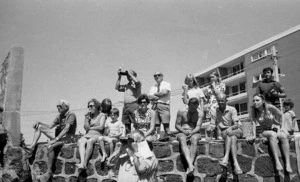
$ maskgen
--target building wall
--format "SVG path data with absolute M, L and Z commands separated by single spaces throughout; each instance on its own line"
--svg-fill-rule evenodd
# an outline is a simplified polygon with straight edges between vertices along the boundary
M 300 105 L 298 108 L 296 103 L 300 103 L 300 95 L 298 92 L 300 85 L 300 77 L 297 75 L 300 70 L 300 31 L 296 32 L 275 41 L 245 55 L 245 63 L 247 82 L 248 97 L 249 101 L 249 110 L 252 104 L 252 98 L 255 93 L 256 89 L 256 84 L 253 84 L 253 76 L 262 73 L 262 68 L 269 67 L 273 68 L 273 61 L 270 56 L 266 57 L 254 62 L 251 61 L 251 55 L 259 51 L 267 48 L 273 45 L 275 45 L 277 51 L 278 59 L 278 63 L 281 73 L 286 75 L 284 77 L 280 77 L 280 82 L 284 87 L 287 94 L 287 98 L 291 98 L 295 103 L 295 111 L 297 116 L 300 116 Z

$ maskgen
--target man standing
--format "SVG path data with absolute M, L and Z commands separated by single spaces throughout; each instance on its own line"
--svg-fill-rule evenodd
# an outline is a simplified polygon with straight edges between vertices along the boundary
M 175 128 L 181 133 L 177 134 L 177 138 L 180 144 L 181 149 L 186 160 L 188 164 L 187 174 L 191 173 L 194 171 L 194 167 L 195 168 L 193 164 L 196 156 L 196 152 L 197 146 L 199 139 L 201 139 L 201 136 L 199 132 L 202 124 L 203 114 L 203 110 L 198 109 L 199 103 L 199 102 L 198 98 L 194 97 L 189 100 L 187 108 L 180 109 L 177 113 L 176 123 L 175 124 Z M 190 140 L 191 143 L 190 150 L 187 145 L 187 140 Z
M 242 174 L 242 171 L 238 163 L 237 158 L 237 138 L 238 138 L 242 137 L 243 133 L 241 128 L 241 124 L 239 120 L 237 115 L 237 111 L 234 107 L 227 105 L 227 99 L 225 93 L 221 92 L 217 95 L 217 99 L 218 107 L 212 110 L 211 115 L 211 123 L 215 124 L 215 125 L 221 132 L 222 137 L 225 141 L 225 154 L 223 159 L 220 163 L 220 165 L 226 168 L 228 163 L 229 157 L 229 153 L 231 153 L 233 161 L 234 169 L 235 167 L 234 172 L 237 174 Z
M 278 108 L 281 109 L 280 102 L 280 98 L 285 98 L 286 96 L 286 92 L 285 94 L 284 88 L 280 83 L 274 80 L 273 79 L 273 72 L 272 68 L 268 67 L 263 69 L 263 77 L 264 79 L 257 85 L 257 89 L 255 93 L 264 95 L 266 101 L 272 104 Z
M 121 68 L 119 68 L 118 73 L 118 78 L 116 82 L 115 89 L 119 91 L 120 92 L 125 92 L 124 95 L 124 104 L 122 116 L 122 121 L 125 126 L 126 130 L 126 133 L 130 133 L 131 129 L 131 125 L 134 121 L 134 111 L 138 109 L 137 99 L 141 94 L 141 82 L 137 79 L 137 75 L 135 71 L 131 70 L 123 72 L 122 73 Z M 127 76 L 128 83 L 125 85 L 120 85 L 122 75 Z
M 54 120 L 52 124 L 49 125 L 41 122 L 37 122 L 32 126 L 35 130 L 33 140 L 31 145 L 25 148 L 26 151 L 31 155 L 42 133 L 50 139 L 47 146 L 48 150 L 48 167 L 46 173 L 42 176 L 37 177 L 38 179 L 39 177 L 41 181 L 47 181 L 51 178 L 52 174 L 52 167 L 55 157 L 55 152 L 57 152 L 58 151 L 54 149 L 58 149 L 60 148 L 66 143 L 74 142 L 72 140 L 72 139 L 76 131 L 77 123 L 75 114 L 69 111 L 69 102 L 65 100 L 60 100 L 57 105 L 57 107 L 59 114 Z M 56 126 L 55 133 L 54 132 L 50 130 Z
M 159 72 L 154 73 L 154 78 L 157 83 L 153 86 L 151 88 L 149 92 L 149 98 L 152 103 L 153 104 L 152 109 L 156 111 L 156 128 L 158 135 L 160 132 L 160 127 L 161 123 L 163 124 L 164 128 L 165 134 L 168 135 L 170 134 L 170 130 L 169 126 L 170 122 L 170 100 L 171 88 L 171 84 L 165 81 L 163 81 L 163 74 Z

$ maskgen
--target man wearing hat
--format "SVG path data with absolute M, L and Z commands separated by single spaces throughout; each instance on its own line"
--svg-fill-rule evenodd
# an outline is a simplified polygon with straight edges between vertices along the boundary
M 171 84 L 165 81 L 163 81 L 163 75 L 161 72 L 157 72 L 154 74 L 154 78 L 157 83 L 153 86 L 151 88 L 149 92 L 149 98 L 152 103 L 152 109 L 156 111 L 156 128 L 158 135 L 160 132 L 160 127 L 161 123 L 163 124 L 164 128 L 165 134 L 168 135 L 170 134 L 170 130 L 169 126 L 170 120 L 170 100 L 171 88 Z
M 46 173 L 46 174 L 41 177 L 41 180 L 48 180 L 51 176 L 52 172 L 52 168 L 53 162 L 55 158 L 55 153 L 57 148 L 61 147 L 66 143 L 72 142 L 71 140 L 73 135 L 75 134 L 77 125 L 76 116 L 75 114 L 69 111 L 69 102 L 65 100 L 60 100 L 57 105 L 56 107 L 57 107 L 59 113 L 54 120 L 50 125 L 41 122 L 37 122 L 32 126 L 35 130 L 33 139 L 32 144 L 25 148 L 26 151 L 31 155 L 41 135 L 42 134 L 43 134 L 50 139 L 47 146 L 48 150 L 48 169 Z M 55 134 L 51 129 L 55 127 L 56 127 L 55 132 Z

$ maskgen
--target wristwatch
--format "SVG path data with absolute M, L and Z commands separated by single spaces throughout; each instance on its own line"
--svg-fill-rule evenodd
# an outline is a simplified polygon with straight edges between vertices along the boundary
M 58 137 L 54 138 L 58 141 L 59 141 L 59 138 Z

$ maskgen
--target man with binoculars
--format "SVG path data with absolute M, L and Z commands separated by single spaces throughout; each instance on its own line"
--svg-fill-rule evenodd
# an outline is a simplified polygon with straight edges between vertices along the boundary
M 134 119 L 134 111 L 139 108 L 138 107 L 137 99 L 141 94 L 141 82 L 137 79 L 137 75 L 135 71 L 131 70 L 125 71 L 123 73 L 120 67 L 117 73 L 118 74 L 118 78 L 116 82 L 115 89 L 119 91 L 120 92 L 124 92 L 124 104 L 122 116 L 122 122 L 124 123 L 126 130 L 126 134 L 130 133 L 131 129 L 131 123 L 133 123 Z M 126 76 L 128 81 L 128 83 L 124 85 L 120 85 L 122 76 Z

